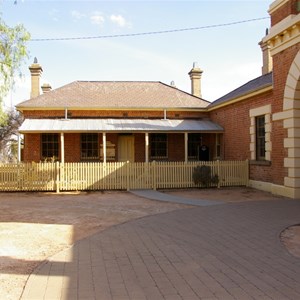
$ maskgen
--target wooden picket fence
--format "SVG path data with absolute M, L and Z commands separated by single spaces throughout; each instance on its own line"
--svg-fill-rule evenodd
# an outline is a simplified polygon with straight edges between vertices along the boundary
M 35 163 L 0 164 L 0 191 L 72 191 L 95 190 L 121 190 L 144 189 L 185 188 L 195 187 L 193 180 L 193 172 L 196 166 L 206 165 L 211 167 L 212 173 L 218 175 L 219 180 L 218 187 L 229 186 L 248 186 L 249 175 L 248 161 L 211 161 L 209 162 L 165 162 L 137 163 L 121 162 L 99 163 Z

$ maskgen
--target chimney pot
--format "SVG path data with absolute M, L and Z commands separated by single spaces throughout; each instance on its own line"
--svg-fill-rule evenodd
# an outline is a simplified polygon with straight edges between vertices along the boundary
M 52 88 L 50 84 L 48 83 L 44 83 L 41 87 L 41 88 L 44 94 L 45 93 L 46 93 L 52 90 Z

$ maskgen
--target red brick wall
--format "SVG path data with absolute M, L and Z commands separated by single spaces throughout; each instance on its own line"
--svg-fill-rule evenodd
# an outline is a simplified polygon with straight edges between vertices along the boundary
M 121 118 L 125 117 L 132 118 L 164 118 L 164 114 L 163 110 L 159 111 L 111 111 L 89 110 L 76 111 L 68 110 L 68 114 L 69 118 L 82 118 L 86 117 L 93 118 L 101 117 L 114 118 Z M 80 161 L 80 133 L 65 133 L 65 162 L 75 162 Z M 176 161 L 180 161 L 184 160 L 184 134 L 173 134 L 168 136 L 169 142 L 168 148 L 169 150 L 169 160 Z M 64 118 L 65 114 L 64 110 L 51 111 L 37 110 L 35 111 L 29 110 L 23 112 L 25 118 Z M 145 137 L 144 133 L 134 133 L 135 141 L 135 161 L 140 162 L 145 161 Z M 198 119 L 197 118 L 207 117 L 207 112 L 180 111 L 167 111 L 167 118 L 179 119 L 190 118 Z M 118 133 L 107 134 L 107 140 L 115 144 L 116 162 L 118 158 Z M 33 158 L 31 151 L 24 151 L 24 161 L 32 160 L 39 161 L 40 157 Z M 25 149 L 30 143 L 30 147 L 35 149 L 36 147 L 34 140 L 31 140 L 26 144 Z M 99 137 L 99 145 L 102 144 L 102 135 L 100 132 Z
M 283 123 L 282 121 L 272 122 L 272 165 L 273 173 L 272 175 L 273 183 L 278 184 L 283 184 L 284 182 L 284 177 L 287 176 L 287 172 L 288 172 L 286 168 L 284 168 L 284 158 L 287 157 L 287 149 L 284 148 L 284 138 L 287 137 L 287 130 L 283 128 Z
M 115 110 L 117 111 L 109 110 L 68 110 L 68 117 L 71 118 L 158 118 L 160 119 L 164 118 L 164 110 L 157 111 L 137 110 Z M 80 133 L 65 133 L 65 162 L 75 162 L 80 161 Z M 184 142 L 183 133 L 179 139 L 177 133 L 173 136 L 170 136 L 169 155 L 169 160 L 184 160 L 184 151 L 178 147 L 184 147 Z M 23 114 L 25 118 L 65 118 L 65 110 L 24 110 Z M 167 118 L 174 119 L 186 119 L 191 118 L 195 119 L 204 117 L 208 117 L 206 112 L 185 111 L 167 111 Z M 135 133 L 135 161 L 141 162 L 145 160 L 145 137 L 144 133 Z M 27 138 L 28 141 L 24 148 L 29 147 L 24 153 L 24 161 L 32 161 L 30 160 L 39 161 L 40 159 L 40 153 L 34 156 L 30 149 L 39 149 L 36 144 L 35 139 Z M 118 159 L 118 133 L 107 134 L 107 140 L 115 144 L 116 162 Z M 102 134 L 99 134 L 99 145 L 102 144 Z
M 65 162 L 81 162 L 80 153 L 80 133 L 64 133 L 65 153 Z M 174 133 L 168 135 L 168 161 L 184 161 L 184 133 Z M 39 162 L 41 159 L 40 150 L 40 134 L 25 134 L 24 161 L 28 162 L 32 161 Z M 134 133 L 135 143 L 135 162 L 145 162 L 145 133 Z M 115 145 L 115 151 L 116 157 L 115 161 L 118 161 L 118 133 L 108 133 L 106 137 L 107 142 L 110 142 Z M 204 142 L 212 149 L 209 144 L 211 140 L 208 135 L 204 135 Z M 102 143 L 102 135 L 100 132 L 99 137 L 99 150 Z M 61 155 L 60 146 L 60 138 L 59 141 L 59 160 Z
M 65 162 L 76 162 L 80 161 L 80 134 L 78 133 L 66 133 L 64 134 L 65 158 Z M 59 148 L 59 152 L 60 154 L 60 150 Z
M 300 45 L 295 45 L 273 56 L 273 76 L 274 88 L 272 106 L 272 113 L 281 112 L 283 109 L 283 105 L 284 91 L 287 78 L 291 65 L 296 55 L 300 49 Z M 287 174 L 287 169 L 283 167 L 284 165 L 284 157 L 287 157 L 287 149 L 284 148 L 284 140 L 287 136 L 287 130 L 283 128 L 283 121 L 277 121 L 272 123 L 272 168 L 275 170 L 272 177 L 275 184 L 283 184 L 283 179 Z
M 273 113 L 282 111 L 283 105 L 283 99 L 285 86 L 287 77 L 291 66 L 294 59 L 296 55 L 300 49 L 300 45 L 297 44 L 273 56 L 273 71 L 274 93 L 274 99 L 272 109 Z
M 218 109 L 210 112 L 210 119 L 220 125 L 225 129 L 224 134 L 222 139 L 223 143 L 222 148 L 222 158 L 226 160 L 242 160 L 251 159 L 250 148 L 250 121 L 249 110 L 272 103 L 273 92 L 267 92 L 263 94 L 256 96 L 251 99 L 245 101 L 241 101 Z M 273 170 L 273 160 L 278 158 L 274 157 L 272 152 L 272 166 L 264 166 L 250 165 L 250 178 L 255 180 L 272 181 L 273 176 L 278 170 Z M 281 183 L 283 179 L 281 176 Z M 282 164 L 282 159 L 280 164 Z M 272 141 L 273 143 L 273 136 Z
M 292 14 L 297 14 L 297 2 L 300 2 L 297 0 L 290 0 L 285 4 L 280 7 L 275 11 L 271 14 L 271 26 L 273 26 L 278 23 L 282 20 L 288 16 Z
M 145 134 L 143 133 L 136 133 L 135 135 L 134 133 L 135 143 L 134 147 L 135 155 L 135 161 L 138 162 L 145 162 Z
M 31 161 L 38 162 L 41 160 L 40 146 L 41 148 L 40 134 L 28 134 L 24 135 L 24 161 L 29 162 L 33 162 Z
M 168 160 L 171 161 L 184 161 L 184 134 L 178 133 L 168 134 Z
M 124 110 L 120 111 L 106 110 L 68 110 L 68 118 L 85 118 L 83 117 L 95 118 L 101 117 L 102 118 L 106 117 L 109 118 L 150 118 L 164 118 L 164 110 L 156 111 L 138 111 L 130 110 L 128 111 Z M 66 113 L 62 110 L 24 110 L 23 114 L 25 118 L 64 118 Z M 167 111 L 167 118 L 175 119 L 198 118 L 205 117 L 207 113 L 203 112 L 183 111 Z
M 224 129 L 223 139 L 224 143 L 223 148 L 223 158 L 226 160 L 244 160 L 250 158 L 249 143 L 250 145 L 250 136 L 249 132 L 250 124 L 249 112 L 250 106 L 247 101 L 240 102 L 220 108 L 209 113 L 211 120 L 221 125 Z M 256 106 L 262 106 L 264 100 L 263 96 L 258 102 Z

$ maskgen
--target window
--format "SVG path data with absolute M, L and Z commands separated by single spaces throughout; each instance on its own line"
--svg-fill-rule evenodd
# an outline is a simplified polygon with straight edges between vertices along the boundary
M 199 150 L 201 143 L 202 138 L 201 134 L 195 133 L 189 133 L 188 136 L 188 159 L 191 160 L 198 160 L 199 158 Z
M 88 160 L 98 159 L 99 157 L 99 145 L 98 134 L 96 133 L 82 133 L 81 136 L 81 159 Z
M 41 135 L 41 151 L 42 157 L 43 159 L 50 158 L 58 158 L 59 152 L 59 144 L 58 139 L 59 141 L 58 134 L 54 133 L 46 133 Z
M 150 137 L 150 147 L 151 159 L 165 159 L 168 157 L 167 152 L 167 134 L 161 133 L 157 134 L 151 134 Z
M 272 113 L 271 104 L 269 104 L 264 106 L 253 108 L 249 110 L 250 124 L 249 132 L 250 134 L 250 142 L 249 146 L 251 158 L 252 163 L 260 165 L 260 164 L 264 164 L 267 162 L 271 162 L 271 154 L 272 148 L 271 135 L 272 127 L 271 120 L 272 118 L 271 111 Z
M 265 116 L 258 116 L 255 118 L 256 132 L 256 159 L 259 160 L 265 160 L 266 155 L 265 144 L 265 134 L 266 136 L 265 127 Z

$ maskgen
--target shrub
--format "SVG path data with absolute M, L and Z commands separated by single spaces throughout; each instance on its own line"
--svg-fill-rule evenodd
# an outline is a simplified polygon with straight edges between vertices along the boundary
M 214 186 L 218 184 L 219 180 L 218 175 L 216 174 L 212 175 L 211 172 L 211 167 L 209 166 L 204 165 L 195 167 L 193 173 L 193 181 L 195 184 L 196 185 L 201 185 L 205 187 Z

